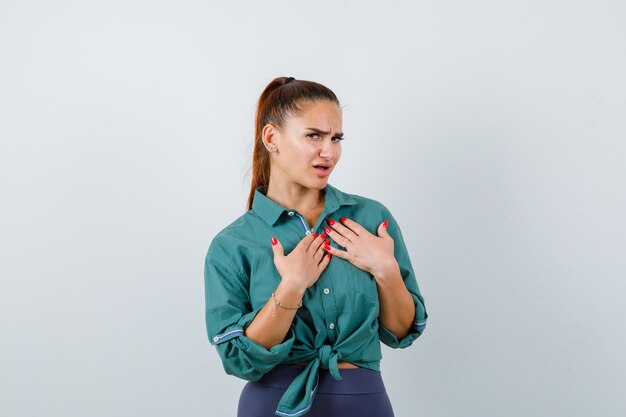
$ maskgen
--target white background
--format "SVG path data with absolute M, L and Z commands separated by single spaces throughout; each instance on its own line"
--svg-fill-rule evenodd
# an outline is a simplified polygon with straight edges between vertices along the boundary
M 626 3 L 617 0 L 443 1 L 390 2 L 344 1 L 293 2 L 161 1 L 0 1 L 0 414 L 4 417 L 234 416 L 243 380 L 226 375 L 204 328 L 203 261 L 212 236 L 244 212 L 249 189 L 254 110 L 260 92 L 273 77 L 288 76 L 321 82 L 335 91 L 343 106 L 343 156 L 329 182 L 342 190 L 379 200 L 392 210 L 403 230 L 430 316 L 426 332 L 409 349 L 383 348 L 382 374 L 397 417 L 623 416 L 626 412 L 623 388 L 626 254 L 626 81 Z

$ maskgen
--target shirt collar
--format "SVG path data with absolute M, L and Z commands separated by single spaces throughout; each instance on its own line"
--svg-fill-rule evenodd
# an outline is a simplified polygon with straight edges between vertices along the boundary
M 256 188 L 252 204 L 252 209 L 269 225 L 273 226 L 282 214 L 284 212 L 289 210 L 266 196 L 267 188 L 266 184 Z M 325 193 L 325 204 L 324 211 L 330 213 L 342 206 L 357 204 L 357 202 L 352 196 L 341 191 L 327 182 L 324 189 Z

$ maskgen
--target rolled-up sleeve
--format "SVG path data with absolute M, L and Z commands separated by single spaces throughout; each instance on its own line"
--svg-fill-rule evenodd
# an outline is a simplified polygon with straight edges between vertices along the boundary
M 210 343 L 216 347 L 226 373 L 250 381 L 256 381 L 284 360 L 288 355 L 296 338 L 292 327 L 282 342 L 268 349 L 244 335 L 245 328 L 251 323 L 263 306 L 252 310 L 249 294 L 249 278 L 238 265 L 230 250 L 215 237 L 206 253 L 204 272 L 206 316 L 205 316 L 207 333 Z
M 415 307 L 415 314 L 412 326 L 408 334 L 400 339 L 379 321 L 378 331 L 381 342 L 392 348 L 405 348 L 411 345 L 424 331 L 428 317 L 423 296 L 421 294 L 406 245 L 400 228 L 396 220 L 388 209 L 384 207 L 383 214 L 384 218 L 388 220 L 388 232 L 393 239 L 394 243 L 394 254 L 400 268 L 401 275 L 405 284 L 413 299 Z

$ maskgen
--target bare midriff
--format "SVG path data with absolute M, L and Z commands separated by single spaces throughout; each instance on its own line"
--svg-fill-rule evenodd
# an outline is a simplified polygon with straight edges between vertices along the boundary
M 341 369 L 348 369 L 359 368 L 358 366 L 348 362 L 338 362 L 338 368 Z M 307 362 L 300 362 L 296 364 L 298 365 L 305 366 L 309 363 Z

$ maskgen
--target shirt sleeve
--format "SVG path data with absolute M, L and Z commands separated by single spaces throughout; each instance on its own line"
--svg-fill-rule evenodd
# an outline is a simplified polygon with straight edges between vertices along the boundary
M 249 278 L 219 241 L 214 239 L 210 246 L 205 259 L 204 277 L 205 289 L 206 323 L 207 335 L 212 345 L 216 347 L 226 373 L 250 381 L 256 381 L 280 363 L 285 360 L 291 349 L 295 339 L 294 329 L 290 328 L 283 342 L 268 349 L 244 335 L 245 328 L 251 323 L 263 306 L 252 310 L 249 295 Z
M 394 241 L 394 254 L 399 266 L 402 277 L 405 284 L 413 299 L 415 307 L 415 315 L 412 326 L 408 334 L 400 339 L 388 329 L 379 321 L 379 326 L 378 331 L 381 342 L 392 348 L 405 348 L 411 345 L 424 331 L 428 317 L 423 296 L 421 294 L 406 245 L 400 228 L 396 220 L 388 209 L 384 207 L 383 214 L 388 221 L 388 232 Z

